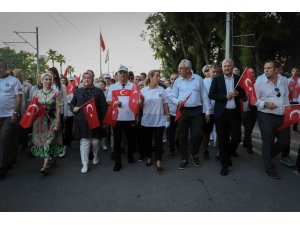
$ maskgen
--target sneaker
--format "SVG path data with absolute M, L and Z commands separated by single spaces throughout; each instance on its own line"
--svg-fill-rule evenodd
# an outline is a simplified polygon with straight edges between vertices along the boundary
M 81 168 L 81 173 L 83 173 L 83 174 L 88 172 L 88 165 L 83 165 L 82 170 Z
M 117 162 L 116 162 L 113 168 L 113 172 L 114 170 L 116 172 L 121 170 L 122 166 L 122 164 Z
M 195 166 L 199 167 L 200 165 L 200 163 L 198 155 L 191 155 L 192 161 L 194 166 Z
M 280 176 L 274 171 L 270 172 L 267 172 L 267 175 L 272 178 L 275 179 L 280 179 Z
M 182 170 L 186 168 L 187 164 L 187 160 L 182 160 L 179 166 L 179 169 Z
M 138 162 L 142 162 L 143 161 L 145 157 L 140 155 L 138 159 Z
M 99 163 L 99 157 L 98 156 L 94 156 L 93 160 L 93 164 L 96 165 Z
M 209 160 L 210 159 L 209 152 L 207 150 L 203 152 L 203 157 L 205 160 Z
M 108 149 L 107 145 L 105 144 L 105 140 L 102 140 L 102 144 L 101 144 L 103 151 L 107 151 Z
M 64 157 L 66 152 L 67 146 L 64 146 L 62 151 L 59 155 L 59 159 L 60 158 Z
M 280 163 L 288 167 L 294 167 L 295 165 L 295 164 L 288 156 L 286 157 L 282 157 L 284 158 L 280 159 Z

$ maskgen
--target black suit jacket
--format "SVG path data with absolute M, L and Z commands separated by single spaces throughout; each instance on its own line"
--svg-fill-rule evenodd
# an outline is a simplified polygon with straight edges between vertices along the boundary
M 223 113 L 227 103 L 226 94 L 227 96 L 227 94 L 224 75 L 223 74 L 216 77 L 212 80 L 212 82 L 209 93 L 209 98 L 215 100 L 214 115 L 214 119 L 219 119 Z M 235 102 L 237 110 L 239 113 L 241 116 L 240 99 L 245 97 L 246 95 L 244 89 L 238 86 L 237 86 L 236 90 L 239 92 L 238 96 L 234 97 Z M 234 85 L 235 87 L 240 77 L 235 75 L 234 76 Z

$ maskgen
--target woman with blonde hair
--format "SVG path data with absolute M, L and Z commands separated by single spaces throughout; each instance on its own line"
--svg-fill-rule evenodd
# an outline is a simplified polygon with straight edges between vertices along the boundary
M 151 70 L 148 74 L 147 80 L 146 78 L 145 83 L 145 87 L 141 89 L 143 114 L 141 121 L 144 144 L 143 148 L 145 152 L 146 159 L 146 166 L 151 166 L 152 162 L 152 139 L 154 134 L 155 146 L 155 152 L 156 168 L 159 173 L 163 170 L 161 163 L 162 154 L 163 150 L 163 141 L 162 143 L 164 128 L 168 123 L 170 119 L 169 111 L 167 102 L 166 93 L 163 87 L 159 86 L 160 72 L 157 70 Z
M 46 175 L 50 166 L 50 159 L 57 157 L 62 150 L 62 135 L 60 115 L 61 97 L 60 92 L 56 90 L 52 89 L 53 78 L 51 74 L 47 73 L 44 73 L 41 75 L 42 89 L 36 91 L 34 97 L 37 98 L 39 103 L 45 108 L 47 113 L 36 120 L 33 125 L 32 142 L 32 152 L 34 156 L 43 158 L 44 162 L 40 172 Z

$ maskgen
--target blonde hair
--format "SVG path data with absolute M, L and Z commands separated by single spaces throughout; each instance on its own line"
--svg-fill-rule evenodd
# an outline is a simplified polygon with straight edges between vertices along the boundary
M 160 73 L 160 71 L 155 69 L 154 70 L 150 70 L 148 73 L 147 77 L 144 82 L 144 85 L 145 87 L 148 86 L 150 82 L 150 78 L 153 77 L 156 72 Z
M 42 73 L 41 76 L 41 81 L 43 81 L 44 77 L 49 76 L 52 78 L 53 81 L 53 76 L 49 73 Z

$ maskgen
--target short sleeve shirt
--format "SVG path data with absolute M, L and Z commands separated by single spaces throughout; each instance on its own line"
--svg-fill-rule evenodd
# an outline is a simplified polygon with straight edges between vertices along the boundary
M 13 112 L 14 112 L 16 103 L 16 99 L 15 96 L 24 94 L 22 92 L 22 86 L 20 82 L 17 78 L 14 77 L 9 75 L 10 76 L 8 76 L 4 78 L 0 78 L 0 117 L 8 117 L 12 116 Z

